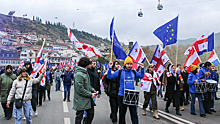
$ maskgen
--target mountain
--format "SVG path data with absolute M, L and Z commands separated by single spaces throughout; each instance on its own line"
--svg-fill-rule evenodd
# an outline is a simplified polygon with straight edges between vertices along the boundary
M 186 45 L 190 44 L 190 45 L 194 43 L 197 39 L 198 38 L 190 38 L 186 39 L 179 39 L 178 42 L 179 45 Z M 215 46 L 220 46 L 220 41 L 219 43 L 220 39 L 220 31 L 219 33 L 215 33 Z
M 49 21 L 46 21 L 44 25 L 39 17 L 33 18 L 33 20 L 31 20 L 27 18 L 17 17 L 13 16 L 13 23 L 10 16 L 2 14 L 0 14 L 0 29 L 5 28 L 7 28 L 16 29 L 22 32 L 36 32 L 38 36 L 39 35 L 41 34 L 44 35 L 48 35 L 51 39 L 55 41 L 60 38 L 62 40 L 69 40 L 67 33 L 67 29 L 66 26 L 61 24 L 60 22 L 55 24 Z M 85 43 L 93 45 L 97 47 L 98 46 L 102 43 L 107 46 L 111 44 L 111 43 L 106 37 L 105 39 L 84 31 L 80 31 L 76 29 L 71 29 L 78 40 Z

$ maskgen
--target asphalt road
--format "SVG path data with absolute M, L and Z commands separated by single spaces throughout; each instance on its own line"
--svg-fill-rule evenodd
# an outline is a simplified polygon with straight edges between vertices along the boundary
M 214 123 L 219 124 L 220 118 L 219 120 L 220 114 L 220 100 L 216 101 L 215 102 L 215 110 L 217 110 L 217 113 L 213 113 L 212 115 L 208 115 L 204 118 L 200 117 L 199 114 L 198 102 L 196 102 L 196 111 L 197 115 L 195 116 L 191 115 L 190 112 L 190 105 L 186 106 L 184 106 L 185 110 L 186 111 L 181 111 L 181 112 L 183 116 L 176 116 L 175 111 L 171 105 L 169 114 L 164 112 L 164 110 L 166 102 L 162 99 L 158 97 L 158 101 L 159 115 L 162 118 L 159 120 L 157 120 L 152 117 L 153 113 L 148 111 L 146 116 L 142 116 L 142 112 L 143 94 L 141 91 L 139 103 L 138 110 L 139 123 L 142 124 L 147 124 L 145 123 L 154 124 L 162 124 L 179 123 L 177 124 L 189 123 L 193 124 L 194 123 L 198 123 L 205 124 L 209 123 L 216 124 Z M 71 102 L 64 102 L 62 101 L 63 97 L 63 92 L 61 91 L 57 91 L 56 93 L 54 86 L 52 86 L 51 89 L 51 101 L 46 100 L 41 107 L 37 107 L 38 114 L 37 116 L 33 115 L 32 118 L 33 124 L 74 124 L 75 116 L 75 111 L 72 109 L 73 103 L 72 104 L 73 98 L 73 86 L 71 89 Z M 110 113 L 110 106 L 108 100 L 108 98 L 105 93 L 102 93 L 101 97 L 96 100 L 95 113 L 94 119 L 93 120 L 93 124 L 110 124 L 112 123 L 109 117 Z M 10 120 L 6 120 L 4 117 L 2 107 L 0 107 L 0 124 L 13 124 L 14 122 L 14 117 Z M 129 110 L 127 111 L 126 120 L 127 124 L 131 124 L 130 113 L 129 115 Z M 220 97 L 220 93 L 218 93 L 218 97 Z M 22 121 L 23 124 L 25 124 L 25 121 Z M 140 87 L 136 87 L 137 90 Z

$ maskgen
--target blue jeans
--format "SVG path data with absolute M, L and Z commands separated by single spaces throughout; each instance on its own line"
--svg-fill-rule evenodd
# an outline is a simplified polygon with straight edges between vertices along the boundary
M 159 91 L 158 89 L 158 98 L 160 95 L 163 99 L 162 89 L 161 87 Z
M 23 103 L 22 107 L 23 107 L 24 114 L 26 118 L 26 124 L 28 124 L 32 123 L 31 116 L 32 118 L 31 106 L 31 102 L 27 102 L 29 103 Z M 18 109 L 16 107 L 14 103 L 14 112 L 15 124 L 19 124 L 23 123 L 21 122 L 22 116 L 22 108 Z
M 65 85 L 64 83 L 64 97 L 65 99 L 68 92 L 68 94 L 67 99 L 70 100 L 70 94 L 71 84 L 69 85 Z
M 202 98 L 202 94 L 200 93 L 191 93 L 192 100 L 191 101 L 191 113 L 195 113 L 195 99 L 197 95 L 198 98 L 200 111 L 200 115 L 203 114 L 205 114 L 205 111 L 203 107 Z
M 214 109 L 214 105 L 215 95 L 216 92 L 211 92 L 211 109 Z
M 60 90 L 60 80 L 56 80 L 56 90 Z
M 84 117 L 87 117 L 87 113 L 88 112 L 84 111 Z M 93 101 L 95 102 L 96 101 L 96 97 L 92 99 L 94 100 Z

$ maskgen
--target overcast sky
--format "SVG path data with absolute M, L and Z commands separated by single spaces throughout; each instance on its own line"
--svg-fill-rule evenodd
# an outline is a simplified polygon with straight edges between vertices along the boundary
M 23 14 L 28 14 L 27 18 L 32 19 L 33 15 L 41 18 L 45 23 L 45 20 L 49 20 L 53 22 L 61 22 L 68 27 L 73 28 L 73 22 L 75 23 L 75 27 L 79 30 L 83 30 L 101 37 L 109 39 L 109 28 L 111 20 L 115 16 L 114 28 L 120 42 L 124 42 L 126 45 L 130 41 L 138 41 L 140 45 L 157 44 L 160 42 L 153 34 L 153 31 L 158 27 L 170 20 L 174 18 L 179 14 L 178 31 L 178 39 L 197 38 L 204 33 L 208 31 L 209 33 L 214 32 L 220 32 L 220 9 L 219 11 L 220 0 L 160 0 L 164 7 L 162 11 L 157 10 L 158 0 L 1 0 L 0 9 L 0 13 L 7 14 L 10 10 L 14 10 L 17 12 L 13 15 L 22 17 Z M 137 15 L 141 8 L 143 13 L 144 14 L 142 18 L 138 17 Z M 59 19 L 55 19 L 56 16 Z

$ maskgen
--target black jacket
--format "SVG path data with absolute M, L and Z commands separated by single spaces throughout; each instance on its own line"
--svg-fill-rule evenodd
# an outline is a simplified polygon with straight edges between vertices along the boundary
M 179 97 L 180 95 L 180 87 L 178 83 L 176 82 L 179 81 L 180 81 L 179 76 L 177 73 L 177 77 L 174 77 L 173 73 L 172 76 L 168 77 L 167 78 L 167 84 L 165 97 L 171 99 L 173 99 L 175 94 L 177 96 Z M 174 90 L 175 86 L 176 84 L 176 90 Z
M 107 76 L 106 74 L 103 80 L 103 82 L 105 89 L 106 94 L 111 97 L 117 97 L 118 96 L 119 86 L 119 79 L 118 78 L 110 79 L 107 78 Z M 114 73 L 116 71 L 115 69 Z
M 87 70 L 90 77 L 90 81 L 91 85 L 95 90 L 99 92 L 99 94 L 101 94 L 100 85 L 100 80 L 97 70 L 94 68 L 90 68 L 92 69 L 88 68 Z

